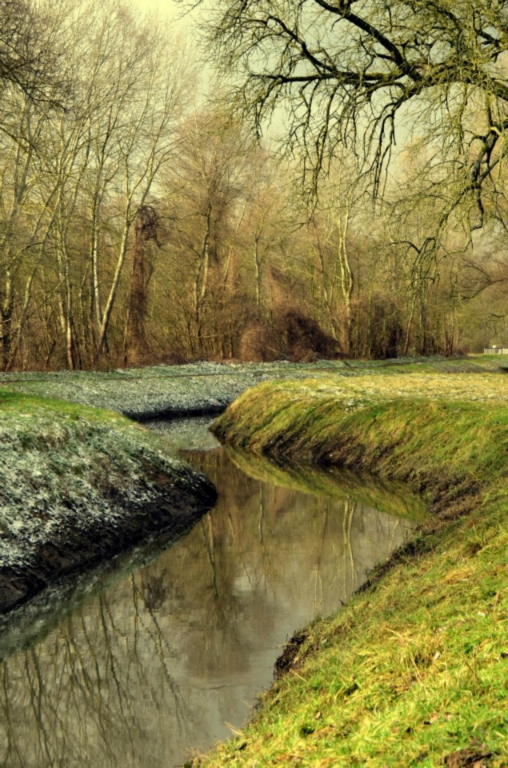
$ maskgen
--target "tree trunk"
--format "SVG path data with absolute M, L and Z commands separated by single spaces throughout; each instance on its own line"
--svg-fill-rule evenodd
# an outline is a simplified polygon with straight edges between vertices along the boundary
M 150 262 L 148 245 L 151 240 L 156 240 L 157 220 L 157 214 L 151 206 L 143 206 L 138 212 L 135 223 L 135 239 L 130 291 L 126 329 L 125 356 L 126 364 L 138 364 L 146 361 L 147 348 L 148 346 L 146 332 L 146 316 L 148 305 L 148 288 L 154 265 Z
M 352 343 L 351 335 L 352 323 L 352 310 L 351 305 L 354 286 L 354 281 L 347 248 L 347 236 L 349 221 L 349 213 L 347 213 L 338 222 L 338 232 L 339 236 L 338 251 L 339 273 L 340 286 L 344 305 L 345 315 L 343 325 L 341 343 L 342 350 L 346 355 L 350 354 Z

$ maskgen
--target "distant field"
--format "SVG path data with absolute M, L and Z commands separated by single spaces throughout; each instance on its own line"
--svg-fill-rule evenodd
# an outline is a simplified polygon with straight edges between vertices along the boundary
M 391 377 L 403 373 L 411 376 L 410 382 L 433 373 L 452 374 L 490 373 L 501 382 L 505 377 L 503 365 L 508 368 L 508 358 L 485 356 L 452 358 L 401 359 L 385 361 L 322 361 L 298 364 L 283 362 L 261 364 L 257 363 L 244 364 L 204 362 L 180 366 L 158 366 L 98 372 L 14 373 L 0 374 L 0 384 L 13 391 L 38 396 L 49 397 L 116 411 L 137 419 L 221 411 L 247 389 L 263 381 L 282 379 L 322 378 L 337 377 L 352 379 L 361 376 L 377 377 L 381 374 Z M 463 386 L 473 386 L 467 378 L 454 381 L 453 387 L 458 390 Z M 426 378 L 429 397 L 438 391 L 439 387 Z M 389 389 L 390 385 L 379 383 L 379 387 Z M 410 389 L 415 383 L 402 386 Z M 485 383 L 485 391 L 492 385 Z M 353 386 L 350 391 L 359 392 Z

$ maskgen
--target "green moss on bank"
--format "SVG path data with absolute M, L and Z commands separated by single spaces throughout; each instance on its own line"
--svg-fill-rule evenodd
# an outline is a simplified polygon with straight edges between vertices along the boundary
M 40 417 L 45 414 L 50 415 L 56 419 L 74 419 L 85 418 L 95 422 L 107 422 L 116 426 L 133 424 L 127 418 L 115 412 L 48 397 L 28 395 L 0 388 L 0 417 L 5 418 L 12 418 L 33 416 Z
M 336 616 L 312 624 L 292 646 L 290 670 L 264 696 L 254 720 L 242 734 L 195 763 L 205 766 L 330 766 L 455 766 L 508 766 L 508 404 L 502 379 L 498 388 L 480 377 L 463 387 L 459 381 L 442 382 L 441 395 L 429 400 L 424 381 L 392 396 L 399 383 L 382 382 L 375 388 L 370 380 L 362 391 L 357 379 L 354 393 L 335 381 L 265 384 L 243 395 L 218 422 L 215 430 L 229 443 L 258 452 L 373 470 L 385 477 L 409 482 L 424 495 L 435 514 L 434 520 L 389 568 L 380 568 L 369 586 Z

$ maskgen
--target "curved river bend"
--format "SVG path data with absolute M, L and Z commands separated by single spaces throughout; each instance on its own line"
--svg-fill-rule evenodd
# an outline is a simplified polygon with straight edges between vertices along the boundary
M 185 454 L 218 486 L 220 497 L 217 507 L 200 521 L 184 539 L 164 551 L 163 542 L 136 553 L 68 594 L 64 603 L 61 594 L 20 610 L 0 626 L 0 764 L 4 768 L 169 768 L 182 765 L 195 749 L 204 749 L 231 734 L 227 724 L 238 728 L 247 717 L 256 696 L 272 681 L 273 665 L 283 643 L 301 626 L 316 616 L 336 610 L 364 580 L 366 572 L 404 542 L 415 523 L 410 518 L 385 513 L 362 501 L 340 486 L 340 480 L 315 473 L 282 470 L 217 449 L 203 419 L 158 425 L 175 445 L 208 449 Z M 388 508 L 414 508 L 414 500 L 391 499 L 384 488 L 382 496 Z

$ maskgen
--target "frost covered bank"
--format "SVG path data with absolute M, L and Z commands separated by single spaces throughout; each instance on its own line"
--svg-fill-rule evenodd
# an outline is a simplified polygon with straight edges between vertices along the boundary
M 490 372 L 500 374 L 500 356 L 450 359 L 435 358 L 377 361 L 335 361 L 320 360 L 314 363 L 290 363 L 282 361 L 271 363 L 225 363 L 203 362 L 174 366 L 160 365 L 142 368 L 121 369 L 104 372 L 83 371 L 43 373 L 0 373 L 0 392 L 4 385 L 9 390 L 30 395 L 55 398 L 85 405 L 117 411 L 137 420 L 145 420 L 215 413 L 221 412 L 246 390 L 264 381 L 288 379 L 319 378 L 334 375 L 347 379 L 359 376 L 384 374 L 396 376 L 401 371 L 419 376 L 429 372 L 454 373 Z
M 0 384 L 5 384 L 9 390 L 32 395 L 56 398 L 99 408 L 105 408 L 116 411 L 137 420 L 191 416 L 221 412 L 247 389 L 263 381 L 291 377 L 308 376 L 318 370 L 345 369 L 344 363 L 321 361 L 315 364 L 291 364 L 282 362 L 262 364 L 234 364 L 206 362 L 175 366 L 157 366 L 97 372 L 83 371 L 43 373 L 0 373 Z
M 4 393 L 0 399 L 0 468 L 2 480 L 0 491 L 0 610 L 5 610 L 35 594 L 54 578 L 112 555 L 155 532 L 169 531 L 177 537 L 214 503 L 215 489 L 204 477 L 161 450 L 157 438 L 118 415 L 64 403 L 17 396 Z

